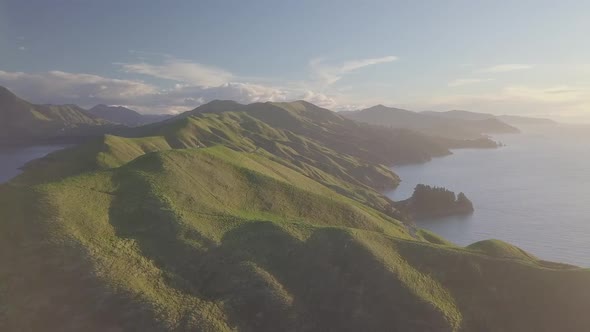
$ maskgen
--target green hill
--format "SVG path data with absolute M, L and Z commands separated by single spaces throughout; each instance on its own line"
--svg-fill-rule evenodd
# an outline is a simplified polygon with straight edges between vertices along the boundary
M 463 249 L 396 219 L 388 200 L 377 191 L 380 177 L 395 185 L 398 177 L 378 162 L 402 157 L 383 156 L 379 152 L 402 151 L 412 136 L 421 140 L 416 149 L 430 141 L 415 133 L 385 130 L 369 137 L 371 129 L 305 103 L 243 105 L 217 102 L 164 123 L 138 128 L 130 138 L 111 136 L 54 154 L 30 164 L 23 174 L 0 189 L 0 330 L 117 331 L 558 331 L 585 331 L 590 325 L 585 311 L 590 302 L 590 270 L 540 261 L 516 248 L 499 242 L 481 243 Z M 395 137 L 378 144 L 371 143 L 389 135 Z M 425 150 L 407 156 L 430 155 Z
M 52 139 L 69 136 L 95 136 L 115 129 L 113 125 L 107 121 L 96 117 L 85 110 L 75 105 L 38 105 L 30 103 L 18 97 L 4 87 L 0 87 L 0 144 L 13 144 Z
M 217 101 L 202 106 L 193 111 L 170 120 L 134 129 L 128 133 L 129 138 L 107 136 L 90 144 L 54 154 L 27 166 L 41 171 L 28 173 L 29 182 L 36 174 L 51 174 L 54 178 L 69 175 L 74 171 L 81 172 L 121 165 L 147 152 L 169 149 L 206 147 L 220 144 L 239 151 L 264 151 L 270 159 L 295 170 L 349 197 L 384 211 L 391 208 L 391 202 L 375 190 L 394 189 L 400 180 L 386 165 L 401 163 L 426 161 L 435 156 L 442 156 L 450 153 L 446 146 L 429 137 L 407 130 L 395 130 L 358 123 L 342 117 L 336 113 L 305 102 L 281 103 L 259 103 L 243 105 L 228 101 Z

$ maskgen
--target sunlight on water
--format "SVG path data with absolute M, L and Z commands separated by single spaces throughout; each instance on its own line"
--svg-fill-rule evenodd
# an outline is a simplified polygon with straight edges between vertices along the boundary
M 484 239 L 495 238 L 515 244 L 543 259 L 565 262 L 590 267 L 590 175 L 590 127 L 565 126 L 523 129 L 524 133 L 519 135 L 506 135 L 495 137 L 509 146 L 494 150 L 456 150 L 452 156 L 436 159 L 426 164 L 395 167 L 402 180 L 400 187 L 387 195 L 396 200 L 409 197 L 415 185 L 419 183 L 442 186 L 457 192 L 462 191 L 473 201 L 476 211 L 472 216 L 419 221 L 417 225 L 431 230 L 460 245 L 466 245 Z

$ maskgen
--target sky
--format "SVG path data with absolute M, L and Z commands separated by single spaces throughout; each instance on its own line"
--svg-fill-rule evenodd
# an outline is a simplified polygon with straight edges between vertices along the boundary
M 98 104 L 123 105 L 145 113 L 173 113 L 188 110 L 215 99 L 230 99 L 242 102 L 306 100 L 336 111 L 359 109 L 378 104 L 420 111 L 459 109 L 491 113 L 549 117 L 566 122 L 590 122 L 590 19 L 590 1 L 466 1 L 439 0 L 423 1 L 320 1 L 253 1 L 45 0 L 0 0 L 0 83 L 21 97 L 36 103 L 70 103 L 88 107 Z

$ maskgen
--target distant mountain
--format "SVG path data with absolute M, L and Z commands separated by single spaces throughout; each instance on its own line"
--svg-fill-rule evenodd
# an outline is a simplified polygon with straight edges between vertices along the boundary
M 256 103 L 245 105 L 230 101 L 214 101 L 184 113 L 173 119 L 143 127 L 137 129 L 141 136 L 165 136 L 173 146 L 207 146 L 221 142 L 237 149 L 250 149 L 256 144 L 279 156 L 300 164 L 312 159 L 319 155 L 328 156 L 325 161 L 314 166 L 326 172 L 337 166 L 344 177 L 357 178 L 366 184 L 380 186 L 389 186 L 389 181 L 380 178 L 373 168 L 356 167 L 352 170 L 346 170 L 353 165 L 349 158 L 343 158 L 344 153 L 364 161 L 388 165 L 402 163 L 428 161 L 431 157 L 446 155 L 451 143 L 445 142 L 438 142 L 422 134 L 406 130 L 398 130 L 362 124 L 343 117 L 339 114 L 304 101 L 285 103 Z
M 515 246 L 496 240 L 485 240 L 463 248 L 401 219 L 395 203 L 382 194 L 385 186 L 394 187 L 400 180 L 389 167 L 392 163 L 418 161 L 447 152 L 448 141 L 407 130 L 359 123 L 306 102 L 240 104 L 218 100 L 167 121 L 126 130 L 134 137 L 106 135 L 81 145 L 54 153 L 28 164 L 21 175 L 0 187 L 0 331 L 9 331 L 399 331 L 590 331 L 590 270 L 540 260 Z M 469 212 L 471 203 L 462 195 L 425 187 L 417 191 L 410 203 L 431 213 Z
M 504 122 L 517 126 L 522 125 L 555 125 L 558 123 L 550 119 L 540 118 L 535 118 L 518 116 L 510 115 L 503 115 L 496 117 Z
M 452 110 L 450 111 L 438 112 L 432 111 L 428 111 L 420 112 L 421 114 L 425 114 L 437 116 L 451 119 L 464 120 L 472 121 L 479 120 L 484 120 L 496 117 L 492 114 L 488 113 L 481 113 L 462 110 Z
M 151 115 L 143 114 L 125 107 L 119 106 L 110 106 L 101 104 L 93 107 L 88 112 L 95 116 L 109 121 L 115 123 L 122 124 L 127 126 L 134 127 L 165 120 L 172 117 L 172 115 L 158 114 Z
M 404 128 L 416 130 L 429 135 L 455 139 L 474 139 L 481 138 L 483 134 L 514 133 L 519 133 L 518 129 L 499 120 L 491 114 L 474 113 L 463 111 L 439 112 L 415 112 L 407 110 L 378 105 L 370 108 L 358 111 L 348 112 L 340 112 L 344 116 L 359 121 L 379 125 L 383 125 L 395 128 Z
M 482 113 L 459 110 L 453 110 L 451 111 L 442 112 L 426 111 L 421 113 L 453 119 L 466 120 L 477 120 L 496 119 L 513 126 L 524 125 L 554 125 L 558 123 L 550 119 L 508 115 L 501 115 L 497 116 L 489 113 Z
M 403 109 L 388 107 L 381 105 L 377 105 L 360 111 L 342 112 L 341 114 L 349 118 L 367 123 L 390 126 L 397 128 L 424 129 L 447 123 L 450 121 L 431 116 L 428 114 L 415 112 Z
M 36 105 L 21 99 L 4 87 L 0 87 L 0 144 L 15 144 L 29 141 L 69 136 L 92 136 L 116 128 L 111 122 L 98 118 L 87 111 L 75 105 Z

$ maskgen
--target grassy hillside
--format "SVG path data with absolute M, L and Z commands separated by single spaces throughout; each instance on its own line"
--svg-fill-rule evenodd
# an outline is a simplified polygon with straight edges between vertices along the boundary
M 288 331 L 464 331 L 577 330 L 590 326 L 582 312 L 590 302 L 590 271 L 560 266 L 548 266 L 529 255 L 503 254 L 517 252 L 509 246 L 477 244 L 465 250 L 443 242 L 425 232 L 412 232 L 402 223 L 340 194 L 297 171 L 273 161 L 262 152 L 239 152 L 219 145 L 211 148 L 171 150 L 147 153 L 118 167 L 88 172 L 40 184 L 27 184 L 17 181 L 0 187 L 0 259 L 6 268 L 0 269 L 1 290 L 0 305 L 3 330 L 23 330 L 101 331 L 120 328 L 124 330 Z
M 75 148 L 71 151 L 62 151 L 28 165 L 28 169 L 37 169 L 19 180 L 35 181 L 35 174 L 53 174 L 53 178 L 87 171 L 119 166 L 146 152 L 178 148 L 198 148 L 221 144 L 238 151 L 265 153 L 268 158 L 299 172 L 349 197 L 383 211 L 392 210 L 391 202 L 375 190 L 395 188 L 400 180 L 387 166 L 395 163 L 418 162 L 450 153 L 445 145 L 423 135 L 405 130 L 395 130 L 374 126 L 364 125 L 344 118 L 335 113 L 305 102 L 283 103 L 261 103 L 243 105 L 227 101 L 216 101 L 173 119 L 135 129 L 129 133 L 130 138 L 108 136 L 91 144 Z
M 28 165 L 24 173 L 0 189 L 0 331 L 499 331 L 585 331 L 590 325 L 585 309 L 590 305 L 590 271 L 571 266 L 541 261 L 519 249 L 499 241 L 484 241 L 462 249 L 431 233 L 399 221 L 388 200 L 377 191 L 384 181 L 394 185 L 398 178 L 381 163 L 402 157 L 381 155 L 407 149 L 408 144 L 425 156 L 442 148 L 417 133 L 372 129 L 306 103 L 241 105 L 219 101 L 167 122 L 136 129 L 133 137 L 110 136 L 47 156 Z
M 116 128 L 107 121 L 96 117 L 85 110 L 75 105 L 38 105 L 30 103 L 18 97 L 4 87 L 0 87 L 0 144 L 15 144 L 19 142 L 68 136 L 88 136 L 99 135 L 107 131 L 111 131 Z
M 217 101 L 202 106 L 191 112 L 182 115 L 194 118 L 200 118 L 206 116 L 227 117 L 232 113 L 239 117 L 246 116 L 247 118 L 236 119 L 240 126 L 246 125 L 246 129 L 258 131 L 259 125 L 252 126 L 251 118 L 275 130 L 286 131 L 309 140 L 314 141 L 337 152 L 351 155 L 369 162 L 379 163 L 388 165 L 393 164 L 429 161 L 431 157 L 449 154 L 448 146 L 424 135 L 412 131 L 400 129 L 394 130 L 377 126 L 363 124 L 343 117 L 339 114 L 304 101 L 300 101 L 288 103 L 256 103 L 244 105 L 226 101 Z

